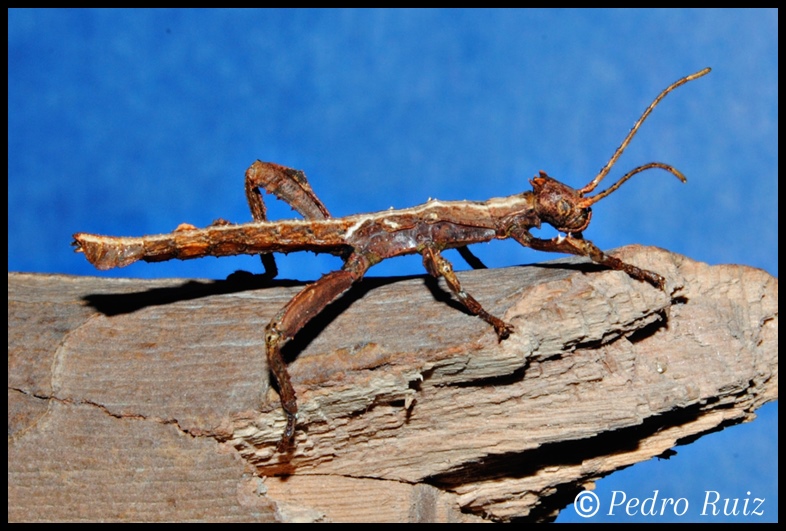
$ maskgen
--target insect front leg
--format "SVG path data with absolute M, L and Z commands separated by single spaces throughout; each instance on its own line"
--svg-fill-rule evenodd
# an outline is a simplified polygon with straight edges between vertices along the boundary
M 276 164 L 257 160 L 249 168 L 246 172 L 245 181 L 245 190 L 252 216 L 255 221 L 267 221 L 267 215 L 261 189 L 283 200 L 306 219 L 328 219 L 330 215 L 327 209 L 312 190 L 303 172 Z M 273 254 L 260 254 L 267 277 L 274 278 L 277 274 L 277 268 Z
M 365 274 L 370 265 L 366 258 L 358 254 L 351 254 L 342 269 L 325 275 L 315 282 L 307 286 L 294 297 L 279 311 L 266 328 L 265 336 L 266 350 L 269 368 L 276 380 L 279 389 L 281 404 L 287 416 L 286 428 L 277 448 L 279 452 L 284 451 L 292 439 L 295 429 L 298 409 L 295 392 L 281 352 L 282 345 L 290 339 L 331 302 L 336 299 Z
M 463 305 L 473 314 L 478 316 L 493 326 L 497 334 L 500 341 L 507 338 L 513 330 L 513 326 L 492 315 L 485 310 L 479 302 L 462 288 L 450 262 L 442 256 L 438 250 L 426 246 L 421 252 L 423 258 L 424 266 L 431 275 L 437 278 L 441 276 L 444 277 L 449 287 Z
M 665 278 L 653 272 L 639 268 L 607 254 L 602 251 L 590 241 L 583 239 L 581 233 L 570 234 L 566 237 L 560 237 L 546 240 L 533 237 L 527 230 L 519 230 L 510 234 L 514 239 L 523 245 L 541 251 L 563 253 L 589 257 L 595 262 L 611 269 L 623 271 L 636 280 L 647 282 L 659 289 L 664 290 L 665 286 Z

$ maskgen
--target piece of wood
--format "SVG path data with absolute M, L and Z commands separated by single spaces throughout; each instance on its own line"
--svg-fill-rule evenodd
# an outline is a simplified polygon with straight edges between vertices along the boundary
M 552 518 L 584 486 L 616 469 L 662 454 L 681 440 L 753 418 L 755 409 L 777 397 L 778 281 L 763 271 L 739 265 L 710 266 L 654 248 L 635 246 L 618 249 L 614 256 L 665 276 L 668 293 L 576 257 L 534 266 L 459 272 L 463 286 L 489 310 L 517 327 L 514 335 L 500 343 L 490 325 L 464 311 L 443 286 L 428 278 L 366 279 L 318 316 L 284 350 L 301 407 L 295 448 L 286 455 L 273 452 L 285 421 L 266 369 L 263 332 L 268 321 L 303 285 L 280 280 L 262 286 L 256 276 L 238 274 L 225 281 L 137 280 L 8 273 L 9 520 L 414 521 L 466 521 Z

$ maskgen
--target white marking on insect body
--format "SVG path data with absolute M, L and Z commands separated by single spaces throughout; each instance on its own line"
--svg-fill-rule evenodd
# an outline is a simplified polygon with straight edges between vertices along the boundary
M 393 230 L 397 230 L 402 226 L 398 223 L 388 219 L 384 219 L 382 223 L 387 227 L 388 227 Z
M 355 223 L 349 228 L 345 234 L 345 238 L 349 239 L 371 216 L 361 216 L 356 223 Z

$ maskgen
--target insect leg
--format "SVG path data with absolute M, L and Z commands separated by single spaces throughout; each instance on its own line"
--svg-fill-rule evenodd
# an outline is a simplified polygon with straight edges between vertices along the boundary
M 450 262 L 442 256 L 438 250 L 426 246 L 421 253 L 423 257 L 424 266 L 431 275 L 437 278 L 441 276 L 444 277 L 449 287 L 463 305 L 473 314 L 478 316 L 493 326 L 500 340 L 507 338 L 513 330 L 513 326 L 492 315 L 485 310 L 479 302 L 462 288 Z
M 255 221 L 267 221 L 267 215 L 261 189 L 283 200 L 306 219 L 325 219 L 330 217 L 329 212 L 312 190 L 303 172 L 272 163 L 256 160 L 246 172 L 245 183 L 245 190 L 252 216 Z M 270 254 L 260 254 L 266 274 L 269 278 L 275 278 L 277 271 L 274 256 Z
M 456 249 L 469 266 L 475 269 L 488 269 L 485 265 L 469 248 L 466 244 L 465 246 L 456 247 Z
M 328 273 L 302 290 L 281 309 L 266 327 L 265 338 L 267 358 L 270 370 L 275 378 L 279 388 L 281 404 L 287 416 L 287 425 L 278 446 L 278 451 L 284 451 L 294 435 L 298 409 L 295 392 L 281 352 L 281 345 L 289 340 L 315 316 L 321 312 L 329 303 L 336 299 L 365 274 L 370 265 L 364 256 L 352 253 L 341 270 Z
M 590 241 L 583 239 L 581 233 L 546 240 L 533 237 L 528 231 L 522 230 L 510 234 L 514 239 L 523 245 L 537 250 L 549 252 L 556 252 L 583 256 L 587 256 L 595 262 L 615 270 L 623 271 L 636 280 L 648 282 L 655 287 L 664 290 L 666 280 L 661 276 L 653 272 L 639 268 L 606 254 Z

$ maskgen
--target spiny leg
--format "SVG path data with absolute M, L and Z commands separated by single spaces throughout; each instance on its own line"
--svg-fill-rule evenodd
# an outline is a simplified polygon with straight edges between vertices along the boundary
M 276 451 L 282 452 L 287 448 L 294 434 L 298 410 L 295 392 L 281 352 L 281 346 L 290 339 L 331 302 L 336 299 L 365 274 L 370 265 L 367 259 L 361 255 L 355 254 L 349 256 L 341 270 L 328 273 L 302 290 L 281 309 L 266 327 L 265 338 L 267 356 L 269 367 L 275 378 L 279 389 L 281 405 L 287 417 L 286 427 Z
M 254 221 L 267 221 L 266 209 L 261 191 L 261 189 L 283 200 L 306 219 L 325 219 L 330 217 L 329 212 L 312 190 L 303 172 L 276 164 L 257 160 L 246 170 L 245 185 L 246 195 Z M 273 254 L 260 254 L 265 271 L 265 275 L 272 279 L 277 275 L 277 268 Z
M 438 250 L 426 246 L 421 252 L 423 258 L 424 266 L 431 275 L 437 278 L 441 276 L 444 277 L 449 287 L 463 305 L 473 314 L 478 316 L 493 326 L 497 334 L 500 341 L 507 338 L 513 330 L 513 326 L 492 315 L 486 311 L 478 301 L 463 289 L 449 261 L 442 256 Z
M 659 289 L 664 290 L 665 286 L 665 279 L 656 273 L 636 267 L 612 256 L 606 254 L 590 241 L 583 239 L 581 233 L 570 234 L 566 237 L 562 237 L 546 240 L 533 237 L 528 231 L 522 230 L 510 234 L 514 239 L 523 245 L 541 251 L 563 253 L 589 257 L 595 262 L 615 270 L 623 271 L 636 280 L 647 282 Z
M 259 188 L 264 188 L 266 192 L 274 195 L 283 200 L 306 219 L 326 219 L 330 217 L 328 210 L 315 194 L 302 171 L 272 163 L 256 160 L 246 172 L 246 195 L 255 220 L 266 220 L 266 211 Z

